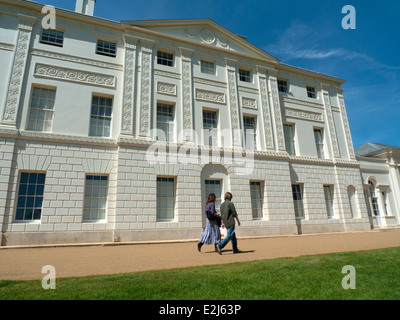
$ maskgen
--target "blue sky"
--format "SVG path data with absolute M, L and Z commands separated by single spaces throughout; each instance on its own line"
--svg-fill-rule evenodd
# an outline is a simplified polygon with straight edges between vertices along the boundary
M 97 0 L 95 11 L 96 16 L 116 21 L 128 20 L 178 19 L 209 18 L 234 33 L 247 36 L 248 41 L 276 57 L 283 63 L 335 76 L 345 80 L 344 89 L 344 96 L 352 134 L 354 146 L 357 147 L 367 142 L 373 142 L 400 146 L 400 20 L 400 1 L 394 0 L 281 0 L 247 1 L 225 0 L 149 0 L 144 1 L 120 0 Z M 343 30 L 341 23 L 344 16 L 341 12 L 344 5 L 353 5 L 356 10 L 356 30 Z M 46 4 L 65 9 L 74 10 L 76 0 L 47 0 Z

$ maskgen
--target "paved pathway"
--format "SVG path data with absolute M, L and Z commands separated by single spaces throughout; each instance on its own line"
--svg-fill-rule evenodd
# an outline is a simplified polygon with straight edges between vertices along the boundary
M 214 245 L 203 246 L 201 254 L 197 250 L 197 241 L 188 242 L 153 244 L 97 245 L 48 247 L 34 248 L 0 248 L 0 279 L 19 280 L 41 279 L 45 276 L 41 272 L 43 265 L 54 265 L 57 278 L 68 277 L 76 277 L 93 275 L 125 273 L 150 270 L 219 264 L 274 258 L 348 251 L 369 250 L 390 247 L 400 247 L 400 229 L 386 229 L 382 230 L 364 232 L 272 237 L 245 239 L 238 238 L 238 246 L 244 252 L 239 254 L 233 254 L 229 243 L 225 248 L 221 256 L 214 252 Z

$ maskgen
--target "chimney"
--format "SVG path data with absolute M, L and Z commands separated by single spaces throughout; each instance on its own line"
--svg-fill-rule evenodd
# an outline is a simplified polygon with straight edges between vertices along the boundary
M 94 6 L 96 2 L 96 0 L 77 0 L 76 3 L 76 5 L 75 12 L 88 15 L 91 16 L 93 16 L 94 12 Z

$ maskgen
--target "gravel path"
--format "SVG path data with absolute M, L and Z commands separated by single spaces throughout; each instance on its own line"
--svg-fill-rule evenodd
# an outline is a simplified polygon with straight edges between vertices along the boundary
M 142 244 L 55 246 L 51 247 L 29 248 L 0 248 L 0 280 L 22 280 L 41 279 L 45 276 L 41 272 L 43 266 L 50 265 L 55 267 L 57 278 L 108 274 L 127 273 L 140 271 L 220 264 L 266 259 L 337 252 L 377 249 L 391 247 L 400 247 L 400 229 L 384 229 L 367 232 L 341 233 L 255 238 L 238 238 L 238 246 L 243 252 L 239 254 L 233 254 L 229 243 L 225 248 L 222 255 L 215 254 L 213 245 L 203 246 L 201 254 L 197 250 L 197 241 Z

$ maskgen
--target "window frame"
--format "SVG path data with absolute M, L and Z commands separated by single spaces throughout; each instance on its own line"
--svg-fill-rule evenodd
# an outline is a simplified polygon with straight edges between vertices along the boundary
M 175 142 L 175 130 L 176 106 L 174 103 L 168 102 L 157 101 L 156 108 L 156 127 L 158 130 L 162 130 L 159 126 L 160 123 L 167 124 L 169 129 L 167 133 L 163 130 L 166 138 L 165 142 Z M 159 118 L 159 107 L 168 107 L 172 108 L 172 120 L 170 121 L 160 121 Z M 157 141 L 162 141 L 164 140 L 160 140 L 158 136 L 157 137 Z M 171 129 L 170 131 L 171 127 L 172 125 L 172 131 Z
M 292 192 L 295 215 L 295 218 L 300 220 L 305 219 L 304 200 L 304 185 L 300 183 L 292 183 Z M 300 195 L 300 199 L 295 199 L 295 195 Z M 297 186 L 299 190 L 295 190 L 294 191 L 294 187 L 297 189 Z M 296 204 L 300 203 L 300 206 Z M 297 211 L 300 210 L 301 212 Z
M 245 149 L 254 151 L 258 150 L 257 143 L 257 116 L 255 115 L 243 114 L 243 121 L 244 139 L 244 145 Z M 245 118 L 254 120 L 254 133 L 251 133 L 249 134 L 253 136 L 253 140 L 254 144 L 253 149 L 248 149 L 247 146 L 246 131 L 250 129 L 249 128 L 245 128 Z
M 319 127 L 313 127 L 314 139 L 317 153 L 317 157 L 320 159 L 326 159 L 325 152 L 325 146 L 324 135 L 324 129 Z M 322 142 L 318 142 L 316 138 L 316 131 L 320 131 L 321 141 Z
M 263 194 L 264 188 L 264 181 L 254 181 L 250 180 L 249 183 L 250 191 L 250 195 L 252 212 L 252 216 L 253 220 L 262 220 L 264 217 L 264 209 L 263 211 L 264 198 Z M 259 198 L 253 198 L 253 194 L 252 185 L 258 185 L 259 187 Z M 259 206 L 255 207 L 253 206 L 254 202 L 259 202 Z
M 64 41 L 64 35 L 65 31 L 60 29 L 49 29 L 41 28 L 41 30 L 39 42 L 43 44 L 56 46 L 59 47 L 63 47 Z M 61 44 L 59 43 L 48 40 L 44 40 L 43 37 L 47 37 L 49 39 L 58 39 L 57 35 L 59 34 L 60 33 L 62 34 L 62 38 Z M 45 32 L 54 32 L 57 34 L 54 36 L 50 35 L 46 35 L 42 34 Z
M 252 70 L 245 68 L 240 67 L 238 70 L 238 74 L 239 80 L 240 82 L 251 83 L 252 83 Z M 248 72 L 248 76 L 247 74 Z M 244 73 L 246 74 L 243 74 Z M 246 80 L 247 79 L 249 80 Z
M 109 175 L 103 174 L 93 174 L 87 173 L 86 175 L 85 173 L 84 195 L 83 204 L 82 219 L 82 223 L 84 223 L 103 222 L 107 220 L 108 206 L 109 183 Z M 99 196 L 95 197 L 87 197 L 88 179 L 86 178 L 90 177 L 88 176 L 93 177 L 92 181 L 96 181 L 97 180 L 102 181 L 106 180 L 106 195 L 102 197 Z M 91 200 L 95 198 L 98 202 L 101 199 L 105 199 L 104 212 L 104 217 L 99 217 L 99 211 L 96 212 L 97 218 L 93 219 L 92 216 L 91 211 L 96 208 L 91 207 L 87 208 L 86 205 L 87 200 Z M 85 210 L 89 210 L 89 219 L 85 219 Z M 89 186 L 92 188 L 91 190 L 93 193 L 93 187 L 94 186 Z M 94 177 L 99 177 L 100 179 L 94 179 Z M 97 188 L 101 188 L 103 186 L 97 186 Z M 102 209 L 99 207 L 97 207 L 97 209 Z M 106 177 L 105 178 L 107 179 L 101 179 L 102 178 Z
M 43 205 L 45 192 L 46 178 L 46 171 L 24 170 L 20 170 L 18 174 L 18 182 L 16 192 L 15 210 L 13 218 L 13 222 L 18 223 L 40 223 L 42 218 L 43 210 Z M 40 208 L 40 217 L 35 219 L 35 214 L 36 213 L 32 212 L 32 219 L 25 219 L 25 212 L 27 208 L 26 206 L 27 202 L 29 187 L 30 174 L 44 174 L 44 180 L 43 184 L 43 189 L 42 193 L 40 197 L 42 202 Z M 27 183 L 21 183 L 22 174 L 28 173 Z M 21 184 L 26 185 L 26 191 L 25 195 L 20 194 Z M 35 187 L 35 192 L 33 198 L 33 203 L 36 204 L 36 193 L 38 184 L 36 178 Z M 20 195 L 21 197 L 25 196 L 25 202 L 23 207 L 19 207 L 20 199 Z M 22 219 L 17 219 L 18 210 L 23 210 Z M 33 209 L 37 209 L 34 205 Z
M 295 130 L 295 124 L 293 123 L 285 123 L 283 124 L 284 128 L 282 129 L 284 129 L 285 147 L 289 155 L 296 156 L 295 136 L 296 135 Z M 288 138 L 286 132 L 285 127 L 290 127 L 291 129 L 291 131 L 292 137 Z M 289 143 L 292 145 L 293 153 L 289 152 L 288 147 L 288 143 Z
M 287 79 L 283 79 L 279 78 L 277 80 L 278 92 L 284 93 L 288 93 L 289 91 L 289 81 Z M 283 85 L 278 82 L 284 82 L 287 84 Z M 280 90 L 280 88 L 286 88 L 286 90 Z
M 161 65 L 166 67 L 170 67 L 173 68 L 175 64 L 175 53 L 168 50 L 163 49 L 159 48 L 158 50 L 157 48 L 156 59 L 157 65 Z M 161 56 L 158 54 L 166 55 L 166 58 L 165 56 Z M 168 57 L 170 54 L 172 57 L 173 58 Z
M 156 222 L 165 222 L 174 221 L 176 217 L 175 211 L 176 201 L 176 177 L 166 176 L 157 176 L 156 179 Z M 164 217 L 163 218 L 162 213 L 164 213 L 159 211 L 164 209 L 168 210 L 171 208 L 166 207 L 162 207 L 160 208 L 159 204 L 159 200 L 165 199 L 169 200 L 167 199 L 172 198 L 173 202 L 172 207 L 172 218 L 170 217 Z M 161 196 L 159 195 L 160 191 L 159 188 L 160 190 L 159 182 L 172 182 L 172 186 L 173 193 L 172 197 L 170 196 Z M 159 181 L 159 179 L 167 179 L 167 181 Z M 166 212 L 166 215 L 168 215 L 168 212 Z
M 334 206 L 334 186 L 332 185 L 323 185 L 324 197 L 327 214 L 328 219 L 331 219 L 335 217 Z
M 32 88 L 29 102 L 29 106 L 26 125 L 25 126 L 26 130 L 30 131 L 39 132 L 52 132 L 53 128 L 53 123 L 55 104 L 57 92 L 57 88 L 55 87 L 43 86 L 33 85 Z M 42 90 L 50 91 L 54 91 L 54 97 L 53 102 L 52 109 L 34 107 L 32 106 L 34 98 L 34 94 L 36 90 L 40 90 L 40 93 L 42 93 Z M 32 116 L 33 112 L 31 111 L 35 111 L 38 115 L 40 111 L 43 112 L 45 116 L 47 114 L 51 114 L 51 120 L 44 117 L 43 119 L 33 119 Z M 38 122 L 38 120 L 43 121 L 43 125 L 41 130 L 32 129 L 31 124 L 33 121 Z M 44 124 L 48 120 L 51 124 L 49 130 L 44 130 Z M 45 100 L 41 98 L 41 94 L 38 95 L 38 101 Z M 46 101 L 48 100 L 46 96 Z
M 115 58 L 117 55 L 117 41 L 98 38 L 96 44 L 96 52 L 94 53 L 101 55 Z M 115 46 L 115 48 L 114 49 L 108 48 L 109 52 L 104 51 L 104 49 L 107 49 L 104 46 L 105 43 L 111 44 Z M 103 42 L 103 46 L 99 47 L 100 41 Z M 99 48 L 102 48 L 102 50 L 99 50 Z
M 215 62 L 203 59 L 200 59 L 200 72 L 204 74 L 212 75 L 216 75 L 216 64 Z M 203 66 L 203 63 L 207 64 L 212 65 L 212 69 L 208 66 Z M 205 71 L 206 70 L 208 71 Z
M 112 96 L 104 95 L 96 93 L 93 93 L 92 95 L 90 111 L 89 118 L 89 132 L 88 137 L 93 137 L 110 138 L 112 134 L 112 119 L 114 106 L 114 97 Z M 107 115 L 93 114 L 93 104 L 94 98 L 103 99 L 107 99 L 111 100 L 111 113 L 108 117 Z M 98 117 L 97 120 L 105 120 L 103 119 L 98 119 L 102 117 L 108 119 L 109 117 L 109 135 L 95 135 L 91 134 L 91 128 L 93 127 L 97 127 L 95 128 L 99 127 L 97 126 L 92 125 L 92 121 L 93 117 Z M 100 108 L 104 108 L 108 107 L 106 103 L 104 106 L 103 106 L 99 104 L 96 106 L 99 108 L 99 112 L 100 112 Z M 103 132 L 104 134 L 104 128 L 106 127 L 102 127 Z
M 219 139 L 218 135 L 219 121 L 219 111 L 214 109 L 209 109 L 203 108 L 202 111 L 202 133 L 203 143 L 205 146 L 212 147 L 219 147 Z M 204 113 L 211 113 L 215 114 L 215 127 L 210 128 L 204 126 L 205 122 L 205 120 Z M 205 138 L 206 138 L 205 134 L 205 130 L 209 130 L 208 140 L 206 143 Z M 214 145 L 213 141 L 214 142 L 215 140 L 216 144 Z M 210 138 L 211 140 L 211 145 L 210 142 Z
M 315 86 L 310 85 L 306 85 L 306 89 L 307 97 L 311 99 L 317 99 L 317 90 Z M 308 90 L 311 89 L 313 90 Z

